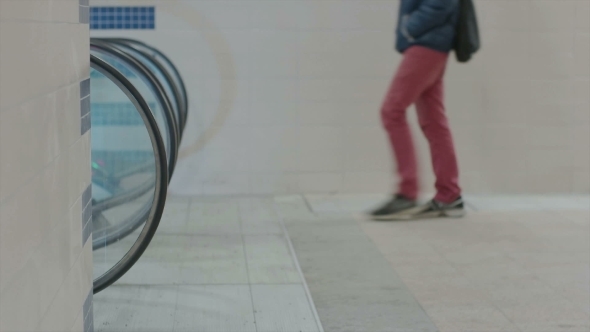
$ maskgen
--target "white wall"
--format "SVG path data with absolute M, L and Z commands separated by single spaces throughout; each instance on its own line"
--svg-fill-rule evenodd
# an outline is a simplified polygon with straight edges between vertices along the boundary
M 83 235 L 83 201 L 88 201 L 89 193 L 83 194 L 90 184 L 90 132 L 83 133 L 81 113 L 84 81 L 89 75 L 88 24 L 82 23 L 88 7 L 84 0 L 0 0 L 0 332 L 33 331 L 90 331 L 89 325 L 83 325 L 91 306 L 92 272 L 92 250 L 87 229 L 85 246 Z
M 284 193 L 296 192 L 388 192 L 393 187 L 391 155 L 379 119 L 379 108 L 386 89 L 400 58 L 393 50 L 394 29 L 398 0 L 238 0 L 171 0 L 165 1 L 93 0 L 94 5 L 119 4 L 157 5 L 156 31 L 94 31 L 97 36 L 124 35 L 141 39 L 158 47 L 170 56 L 183 73 L 191 99 L 190 121 L 183 144 L 184 148 L 171 191 L 182 194 Z M 590 191 L 590 0 L 477 0 L 484 49 L 467 66 L 450 62 L 447 80 L 448 111 L 456 138 L 464 189 L 471 193 L 565 193 Z M 425 141 L 420 139 L 424 191 L 431 191 L 433 181 Z

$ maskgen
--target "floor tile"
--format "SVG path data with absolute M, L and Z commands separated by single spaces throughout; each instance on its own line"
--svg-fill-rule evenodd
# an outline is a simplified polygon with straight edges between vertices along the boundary
M 245 248 L 249 274 L 251 283 L 256 284 L 276 284 L 301 283 L 302 281 L 294 263 L 287 241 L 283 235 L 248 235 L 244 236 Z
M 354 195 L 350 194 L 340 194 L 335 196 L 339 202 L 340 208 L 343 212 L 352 213 L 360 213 L 371 210 L 376 206 L 386 201 L 389 197 L 383 195 L 367 194 L 358 194 Z
M 174 320 L 174 332 L 225 332 L 229 331 L 244 332 L 256 332 L 256 328 L 249 285 L 237 286 L 222 285 L 218 286 L 178 286 L 178 298 Z
M 341 214 L 344 212 L 341 208 L 340 202 L 338 198 L 334 195 L 321 195 L 317 194 L 315 195 L 305 195 L 304 198 L 307 202 L 314 213 L 323 214 Z
M 590 225 L 590 208 L 586 208 L 588 209 L 578 210 L 570 210 L 558 211 L 557 213 L 565 218 L 566 218 L 580 225 L 587 227 Z
M 186 230 L 186 226 L 188 221 L 189 207 L 190 204 L 189 201 L 184 202 L 176 200 L 177 201 L 168 202 L 167 200 L 163 215 L 158 228 L 158 234 L 182 234 Z
M 174 195 L 170 193 L 169 193 L 167 197 L 167 204 L 168 202 L 181 203 L 190 203 L 191 198 L 186 196 Z
M 518 328 L 505 317 L 501 311 L 491 305 L 483 304 L 469 304 L 471 305 L 451 306 L 453 305 L 435 306 L 426 306 L 425 308 L 429 316 L 441 331 L 452 332 L 519 332 Z
M 179 276 L 179 283 L 187 285 L 204 284 L 248 284 L 247 268 L 244 251 L 243 241 L 240 235 L 196 236 L 183 238 L 182 255 L 182 261 L 181 272 Z
M 257 327 L 259 332 L 314 332 L 319 331 L 314 315 L 311 309 L 303 286 L 299 285 L 252 285 L 252 293 Z
M 337 303 L 318 307 L 318 311 L 323 323 L 325 331 L 352 332 L 366 331 L 377 332 L 437 332 L 438 330 L 430 320 L 426 313 L 418 306 L 413 305 L 409 306 L 394 306 L 386 304 L 364 304 L 360 307 L 357 303 Z
M 248 279 L 242 239 L 240 235 L 216 236 L 210 235 L 188 236 L 166 235 L 161 234 L 155 236 L 145 253 L 129 272 L 121 278 L 120 283 L 127 284 L 186 284 L 190 285 L 199 284 L 248 284 Z
M 253 235 L 256 234 L 283 234 L 283 230 L 280 221 L 280 217 L 271 199 L 255 198 L 243 198 L 238 201 L 241 223 L 241 227 L 243 234 Z
M 461 276 L 460 270 L 451 265 L 447 263 L 442 263 L 438 264 L 410 265 L 402 265 L 404 266 L 396 265 L 395 270 L 400 277 L 405 280 L 419 279 L 424 278 L 428 276 L 434 279 L 437 279 L 443 277 L 447 278 L 450 277 L 457 277 Z
M 524 268 L 515 262 L 511 261 L 501 261 L 503 262 L 491 263 L 487 262 L 457 266 L 458 273 L 467 279 L 478 284 L 484 284 L 496 281 L 497 280 L 502 280 L 524 276 L 533 276 L 533 272 Z
M 558 265 L 583 264 L 588 263 L 590 259 L 589 260 L 590 253 L 579 251 L 572 252 L 517 252 L 508 254 L 511 259 L 527 269 L 532 269 L 545 268 Z
M 587 319 L 581 321 L 566 321 L 544 322 L 522 323 L 516 323 L 521 332 L 526 332 L 590 332 L 590 324 Z
M 120 332 L 124 331 L 143 332 L 169 332 L 173 331 L 174 321 L 177 297 L 177 288 L 174 286 L 170 287 L 162 286 L 111 286 L 99 294 L 94 296 L 93 302 L 94 308 L 94 324 L 96 332 Z
M 323 326 L 326 331 L 436 331 L 435 327 L 428 318 L 415 299 L 373 243 L 365 236 L 355 220 L 345 219 L 328 227 L 323 223 L 287 224 L 288 230 Z
M 289 196 L 279 196 L 274 198 L 275 207 L 281 218 L 287 223 L 304 221 L 308 222 L 317 220 L 317 218 L 306 202 L 301 195 L 291 195 Z
M 565 322 L 569 321 L 573 322 L 586 321 L 589 319 L 588 315 L 579 309 L 569 301 L 565 300 L 554 300 L 550 301 L 542 301 L 535 303 L 531 303 L 515 306 L 504 306 L 499 308 L 512 322 L 521 324 L 528 323 L 554 322 L 559 321 Z
M 486 299 L 486 295 L 485 291 L 475 285 L 471 284 L 467 279 L 461 277 L 451 276 L 441 276 L 437 277 L 429 276 L 425 276 L 420 278 L 416 277 L 411 279 L 404 279 L 404 282 L 420 303 L 424 305 L 463 305 L 482 302 Z
M 185 234 L 241 234 L 239 219 L 240 220 L 238 204 L 235 199 L 230 199 L 209 201 L 193 199 L 190 207 L 188 221 L 185 230 Z

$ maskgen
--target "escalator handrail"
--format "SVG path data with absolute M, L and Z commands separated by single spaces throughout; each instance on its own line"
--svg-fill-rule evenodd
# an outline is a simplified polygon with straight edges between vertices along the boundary
M 184 102 L 184 110 L 185 114 L 184 119 L 185 121 L 182 126 L 184 127 L 186 125 L 186 121 L 188 117 L 189 101 L 187 92 L 186 87 L 183 80 L 181 75 L 178 69 L 168 57 L 158 49 L 152 46 L 140 41 L 134 39 L 126 38 L 109 38 L 111 39 L 115 39 L 142 46 L 150 50 L 155 53 L 164 60 L 171 69 L 178 80 L 180 84 L 180 88 Z
M 155 90 L 156 96 L 163 106 L 164 108 L 164 114 L 171 133 L 170 142 L 170 152 L 168 170 L 168 180 L 169 182 L 174 171 L 178 153 L 179 145 L 179 135 L 174 113 L 172 109 L 171 105 L 165 92 L 159 81 L 149 69 L 139 61 L 125 52 L 122 51 L 112 44 L 107 42 L 95 39 L 91 39 L 91 46 L 121 60 L 131 67 L 136 71 L 145 76 L 148 80 Z
M 153 237 L 156 231 L 162 217 L 166 200 L 168 183 L 168 163 L 166 157 L 165 143 L 162 137 L 155 118 L 151 112 L 147 103 L 140 93 L 131 83 L 128 79 L 112 66 L 104 61 L 91 54 L 90 59 L 91 67 L 107 77 L 123 91 L 134 105 L 138 111 L 144 122 L 152 144 L 155 161 L 155 189 L 152 204 L 148 213 L 147 213 L 145 225 L 134 244 L 124 256 L 112 267 L 98 278 L 93 281 L 93 291 L 95 294 L 106 288 L 123 276 L 139 259 L 145 251 Z
M 124 47 L 128 47 L 132 49 L 140 54 L 151 62 L 162 74 L 171 88 L 172 89 L 173 97 L 178 107 L 178 126 L 181 139 L 183 134 L 184 128 L 185 118 L 185 112 L 183 102 L 184 102 L 181 96 L 181 92 L 179 91 L 179 87 L 175 84 L 174 79 L 168 71 L 157 58 L 147 52 L 143 49 L 135 46 L 135 48 L 133 44 L 123 40 L 115 38 L 105 38 L 106 41 L 114 44 L 118 44 Z

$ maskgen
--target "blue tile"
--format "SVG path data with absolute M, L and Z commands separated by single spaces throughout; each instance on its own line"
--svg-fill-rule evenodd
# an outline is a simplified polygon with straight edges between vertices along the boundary
M 80 82 L 80 98 L 83 98 L 89 95 L 90 95 L 90 80 L 89 78 Z
M 93 293 L 91 289 L 88 295 L 87 293 L 87 296 L 83 304 L 83 309 L 82 313 L 84 318 L 86 318 L 92 308 L 93 300 Z
M 82 223 L 83 227 L 87 227 L 87 224 L 91 224 L 92 214 L 92 206 L 91 204 L 87 204 L 87 205 L 82 207 Z
M 92 115 L 88 114 L 87 115 L 81 118 L 81 135 L 83 135 L 88 131 L 91 129 L 91 116 Z
M 86 243 L 91 236 L 92 232 L 92 223 L 90 222 L 86 224 L 87 225 L 83 228 L 82 241 L 84 247 L 86 244 Z
M 92 305 L 89 309 L 88 313 L 84 316 L 84 321 L 83 319 L 84 325 L 84 332 L 92 332 L 94 331 L 93 312 L 93 307 Z
M 92 7 L 92 16 L 90 16 L 91 29 L 155 29 L 155 7 L 136 7 Z
M 87 6 L 79 6 L 79 23 L 86 24 L 88 24 L 90 15 L 89 12 L 89 7 Z
M 81 118 L 85 117 L 86 116 L 90 113 L 90 96 L 87 95 L 87 96 L 80 100 L 80 110 Z
M 91 201 L 92 197 L 92 187 L 90 184 L 85 190 L 82 195 L 82 207 L 83 209 L 88 206 Z

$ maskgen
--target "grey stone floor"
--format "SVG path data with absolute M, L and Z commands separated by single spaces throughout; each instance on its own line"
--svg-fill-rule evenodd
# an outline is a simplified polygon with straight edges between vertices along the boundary
M 466 218 L 455 220 L 431 220 L 397 223 L 371 223 L 355 215 L 383 198 L 371 195 L 304 196 L 271 197 L 171 198 L 156 237 L 137 265 L 116 284 L 94 298 L 96 331 L 113 332 L 140 331 L 259 331 L 312 332 L 319 331 L 390 332 L 439 331 L 443 332 L 590 331 L 590 197 L 469 197 L 470 212 Z M 127 250 L 133 241 L 126 240 L 95 253 L 96 272 L 103 271 Z

